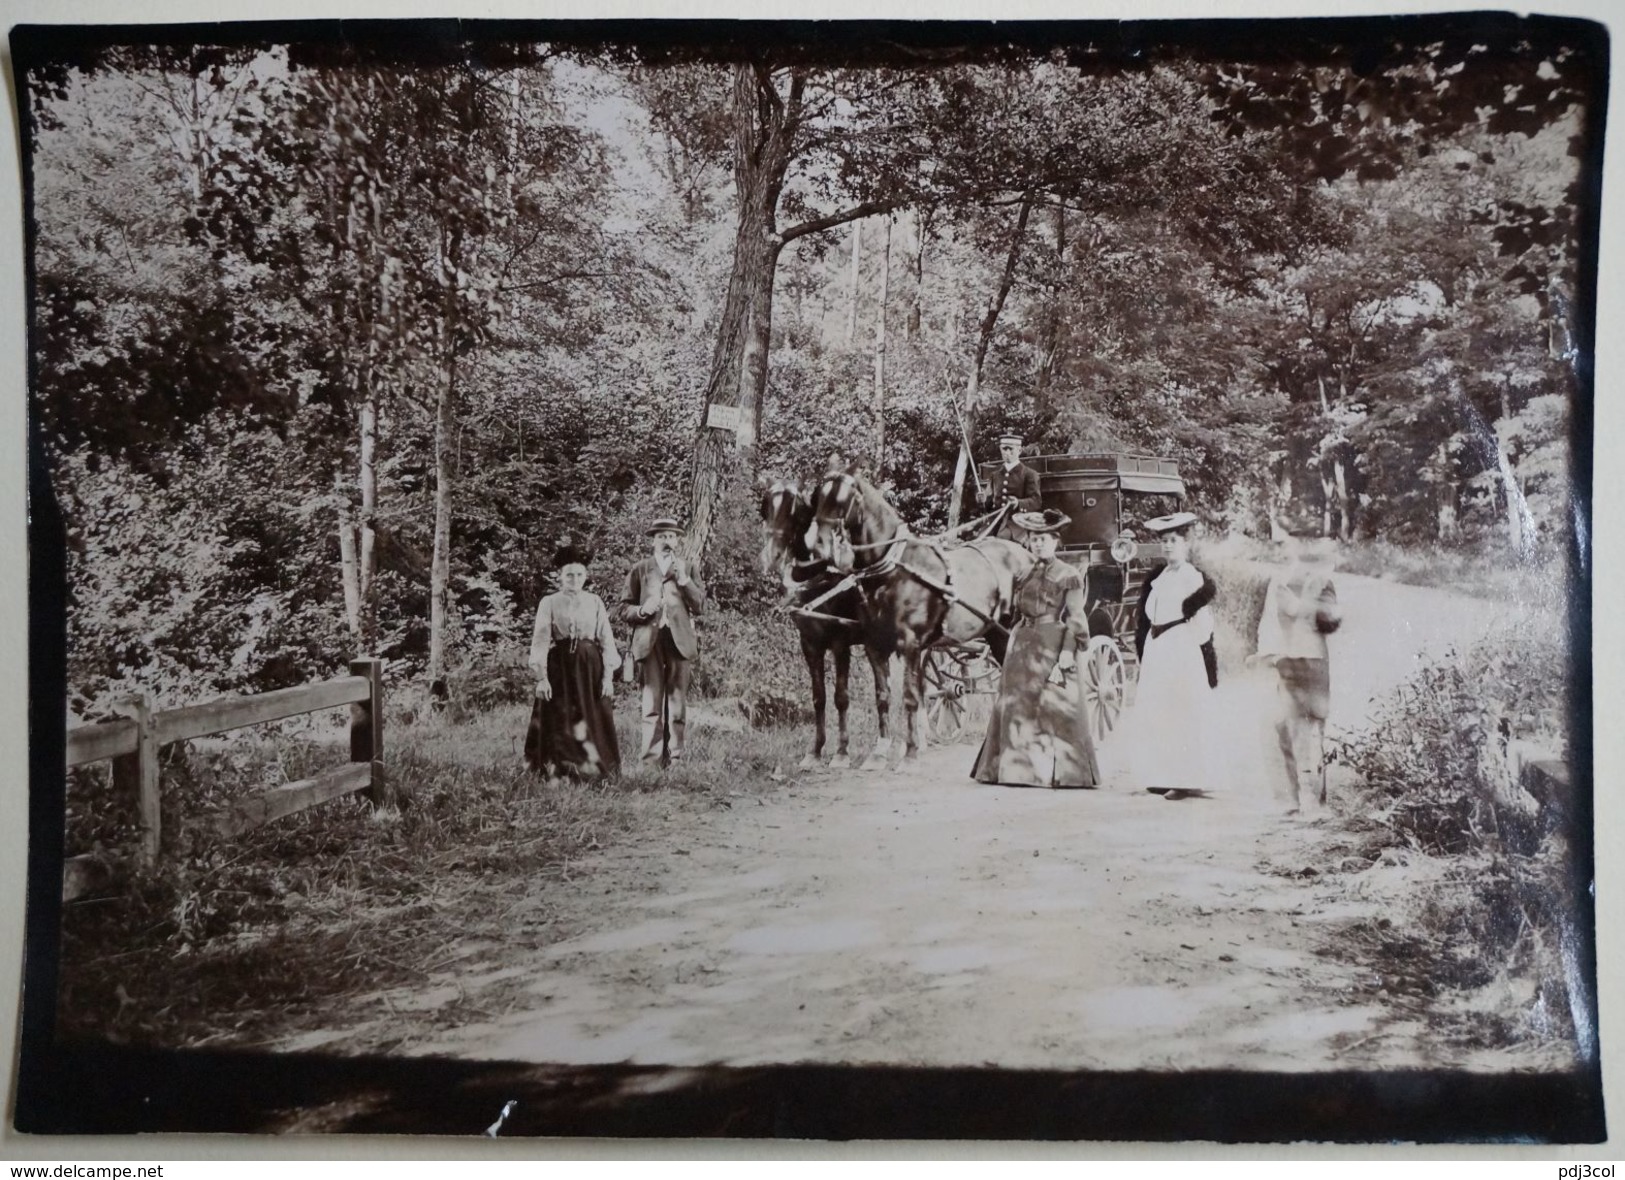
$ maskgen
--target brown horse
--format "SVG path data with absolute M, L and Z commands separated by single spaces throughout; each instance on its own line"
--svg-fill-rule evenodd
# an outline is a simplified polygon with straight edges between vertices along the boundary
M 852 646 L 863 645 L 874 675 L 879 740 L 877 746 L 882 758 L 890 743 L 889 724 L 890 688 L 888 655 L 866 643 L 868 615 L 863 595 L 856 584 L 840 589 L 844 575 L 835 571 L 827 561 L 814 560 L 803 539 L 813 519 L 810 500 L 795 481 L 764 480 L 761 508 L 764 536 L 761 559 L 764 574 L 778 574 L 789 592 L 793 620 L 811 679 L 815 730 L 812 748 L 800 763 L 804 769 L 819 763 L 826 743 L 826 653 L 832 653 L 835 671 L 834 700 L 837 712 L 838 746 L 830 766 L 841 769 L 850 765 L 847 713 L 850 699 L 848 688 Z
M 854 468 L 826 475 L 811 498 L 813 521 L 806 533 L 806 548 L 813 558 L 859 575 L 870 617 L 870 644 L 886 654 L 901 653 L 905 665 L 906 759 L 918 757 L 917 712 L 925 692 L 925 663 L 928 650 L 937 645 L 961 645 L 985 638 L 997 659 L 1003 658 L 1013 606 L 1014 586 L 1032 567 L 1034 559 L 1020 544 L 991 537 L 952 547 L 912 537 L 885 497 Z

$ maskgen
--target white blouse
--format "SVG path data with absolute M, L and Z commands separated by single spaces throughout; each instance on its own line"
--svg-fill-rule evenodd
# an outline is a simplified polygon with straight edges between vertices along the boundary
M 596 642 L 600 648 L 605 672 L 613 673 L 621 664 L 605 605 L 597 595 L 586 591 L 560 591 L 543 597 L 538 608 L 528 663 L 537 680 L 545 677 L 550 649 L 556 643 L 568 643 L 581 640 Z
M 1160 573 L 1152 584 L 1144 605 L 1146 616 L 1154 626 L 1172 623 L 1182 618 L 1184 602 L 1191 595 L 1202 589 L 1204 575 L 1192 564 L 1185 562 L 1177 566 L 1169 565 Z M 1192 630 L 1201 637 L 1199 643 L 1212 635 L 1213 627 L 1211 608 L 1203 607 L 1192 621 Z

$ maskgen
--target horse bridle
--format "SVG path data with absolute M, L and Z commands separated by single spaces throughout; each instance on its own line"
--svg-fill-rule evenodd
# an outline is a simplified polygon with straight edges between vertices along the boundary
M 892 537 L 876 542 L 857 542 L 851 539 L 850 522 L 858 503 L 856 478 L 850 473 L 839 473 L 834 478 L 836 489 L 828 498 L 838 505 L 844 504 L 838 515 L 831 515 L 815 510 L 814 524 L 822 528 L 838 529 L 845 534 L 847 547 L 854 552 L 885 549 L 892 550 L 880 561 L 862 572 L 863 577 L 877 577 L 889 572 L 896 563 L 897 557 L 904 543 L 913 538 L 906 525 L 900 522 Z
M 815 502 L 814 523 L 822 527 L 839 527 L 844 529 L 856 503 L 856 479 L 849 473 L 839 473 L 834 476 L 835 490 L 827 497 L 839 505 L 844 504 L 838 516 L 832 516 L 819 511 Z M 818 496 L 818 502 L 822 502 L 826 497 Z

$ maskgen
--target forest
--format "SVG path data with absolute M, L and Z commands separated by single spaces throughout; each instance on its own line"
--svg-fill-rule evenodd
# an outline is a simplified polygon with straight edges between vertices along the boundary
M 756 477 L 816 471 L 832 451 L 859 460 L 922 533 L 973 516 L 974 463 L 994 458 L 993 434 L 1014 428 L 1033 451 L 1120 450 L 1176 457 L 1209 531 L 1266 538 L 1280 528 L 1511 563 L 1567 563 L 1575 541 L 1572 438 L 1584 397 L 1582 267 L 1595 204 L 1595 61 L 1540 27 L 1463 22 L 1424 40 L 1366 30 L 1350 41 L 1293 29 L 1249 52 L 1244 34 L 1210 28 L 1137 47 L 1036 33 L 999 40 L 946 27 L 901 43 L 828 33 L 706 39 L 703 30 L 617 40 L 569 29 L 550 41 L 442 39 L 422 32 L 280 44 L 104 45 L 55 56 L 27 70 L 34 422 L 67 529 L 69 708 L 80 717 L 137 688 L 173 703 L 321 678 L 357 651 L 382 654 L 396 683 L 477 695 L 520 676 L 530 617 L 563 540 L 595 551 L 594 583 L 611 594 L 654 514 L 682 516 L 725 633 L 765 616 L 780 590 L 757 569 Z

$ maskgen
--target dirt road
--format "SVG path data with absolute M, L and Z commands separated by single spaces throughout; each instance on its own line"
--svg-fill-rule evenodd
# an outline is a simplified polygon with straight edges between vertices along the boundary
M 1386 901 L 1415 886 L 1426 866 L 1341 857 L 1342 827 L 1330 811 L 1288 819 L 1273 789 L 1265 725 L 1270 672 L 1234 676 L 1220 688 L 1234 785 L 1219 797 L 1175 802 L 1127 789 L 1058 792 L 977 785 L 967 777 L 976 741 L 925 750 L 918 764 L 890 772 L 816 771 L 796 776 L 772 799 L 737 796 L 732 807 L 581 864 L 562 895 L 550 884 L 549 905 L 566 913 L 569 935 L 527 960 L 478 976 L 447 977 L 435 993 L 396 999 L 419 1007 L 478 989 L 502 1000 L 482 1006 L 505 1014 L 404 1051 L 529 1062 L 666 1064 L 871 1063 L 1103 1069 L 1231 1067 L 1283 1070 L 1474 1065 L 1429 1041 L 1424 1021 L 1394 1005 L 1381 977 L 1336 956 L 1337 936 L 1353 922 L 1381 922 Z M 1368 697 L 1406 675 L 1421 650 L 1472 642 L 1506 611 L 1439 592 L 1340 578 L 1350 622 L 1338 640 L 1334 724 L 1361 725 Z

